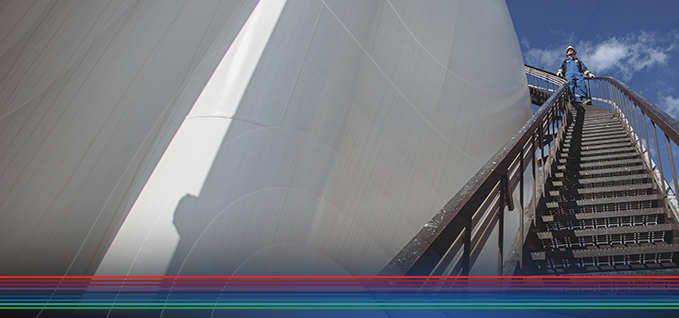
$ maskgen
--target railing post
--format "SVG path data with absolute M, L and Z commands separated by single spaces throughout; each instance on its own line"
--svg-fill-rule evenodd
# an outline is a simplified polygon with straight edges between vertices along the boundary
M 622 100 L 623 108 L 625 111 L 625 121 L 627 121 L 628 126 L 630 121 L 629 118 L 629 106 L 628 101 L 629 101 L 626 95 L 623 94 L 622 96 Z M 620 92 L 621 94 L 623 93 L 621 92 Z
M 634 124 L 635 122 L 636 117 L 638 116 L 636 110 L 636 105 L 633 101 L 631 104 L 631 115 L 629 123 L 629 127 L 630 126 L 632 131 L 630 132 L 636 133 L 636 129 Z
M 469 276 L 470 271 L 471 255 L 471 247 L 472 225 L 472 215 L 467 215 L 465 220 L 466 222 L 464 230 L 464 244 L 462 260 L 462 276 Z
M 540 140 L 541 146 L 541 179 L 542 181 L 546 180 L 546 175 L 545 170 L 546 172 L 545 165 L 546 163 L 544 149 L 544 123 L 543 121 L 540 125 L 540 129 L 539 131 L 541 136 Z M 542 191 L 541 195 L 544 196 L 545 192 L 545 187 L 542 187 Z
M 597 84 L 596 80 L 590 80 L 589 83 L 591 83 L 589 96 L 591 101 L 591 104 L 596 106 L 600 106 L 596 103 L 598 102 L 595 100 L 595 95 L 598 96 L 597 91 Z M 591 89 L 591 86 L 593 86 L 593 89 Z M 591 92 L 593 91 L 594 93 Z
M 604 104 L 605 106 L 603 94 L 604 96 L 603 84 L 604 82 L 600 80 L 597 80 L 599 90 L 597 93 L 599 97 L 599 106 L 605 109 Z
M 642 120 L 644 128 L 644 132 L 646 144 L 646 149 L 648 160 L 649 169 L 653 170 L 655 168 L 651 165 L 653 164 L 650 152 L 650 145 L 648 137 L 647 129 L 646 124 L 646 119 L 644 114 L 642 110 Z
M 634 136 L 636 138 L 636 142 L 641 142 L 641 137 L 639 119 L 639 115 L 637 112 L 637 108 L 635 108 L 636 120 L 636 130 Z
M 655 122 L 651 121 L 654 139 L 654 143 L 655 145 L 658 163 L 657 163 L 659 168 L 660 176 L 660 186 L 661 186 L 664 193 L 665 194 L 667 194 L 667 190 L 665 187 L 665 183 L 664 181 L 665 179 L 663 171 L 662 164 L 661 154 L 659 150 L 658 142 L 657 138 L 656 127 Z
M 546 118 L 547 122 L 547 135 L 545 136 L 543 136 L 543 138 L 550 137 L 551 139 L 552 135 L 552 123 L 553 109 L 555 108 L 551 108 Z M 551 142 L 546 140 L 547 142 L 548 154 L 552 153 L 551 152 Z
M 675 167 L 671 145 L 669 138 L 666 133 L 665 136 L 670 163 L 673 179 L 674 187 L 673 192 L 676 197 L 678 186 L 677 177 Z
M 632 103 L 631 99 L 627 96 L 625 94 L 625 100 L 627 107 L 627 113 L 628 113 L 627 117 L 628 125 L 631 125 L 633 118 L 632 120 L 631 106 L 630 104 Z
M 620 89 L 618 93 L 619 96 L 621 108 L 621 113 L 625 120 L 627 120 L 626 100 L 626 96 L 624 94 Z
M 519 268 L 523 269 L 522 268 L 523 252 L 522 254 L 524 243 L 524 198 L 524 152 L 525 144 L 521 147 L 520 158 L 520 166 L 519 170 L 520 174 L 519 179 L 520 185 L 520 189 L 519 193 L 520 197 L 519 201 L 520 205 L 519 214 L 520 212 L 520 238 L 519 259 Z M 676 177 L 675 180 L 676 183 Z
M 536 154 L 537 151 L 536 146 L 535 133 L 533 133 L 533 135 L 531 139 L 532 147 L 532 173 L 533 183 L 532 181 L 533 187 L 533 195 L 534 201 L 533 199 L 534 204 L 533 209 L 535 212 L 537 209 L 537 192 L 536 165 L 537 165 Z M 533 226 L 537 225 L 536 224 L 535 218 L 533 218 Z
M 608 105 L 610 111 L 615 112 L 615 110 L 612 105 L 616 102 L 613 99 L 613 95 L 614 95 L 611 91 L 612 88 L 611 87 L 610 83 L 607 82 L 606 85 L 607 89 L 606 94 L 608 94 L 608 99 L 610 102 Z
M 509 172 L 510 174 L 509 167 L 508 168 L 501 180 L 500 191 L 501 191 L 500 204 L 499 217 L 498 215 L 499 221 L 498 242 L 499 252 L 498 275 L 501 276 L 503 272 L 504 256 L 504 235 L 505 213 L 505 207 L 510 211 L 514 211 L 514 206 L 509 179 Z M 518 159 L 522 160 L 522 156 Z M 523 151 L 523 145 L 522 148 Z
M 608 85 L 609 84 L 603 81 L 600 81 L 599 84 L 599 89 L 601 92 L 601 108 L 607 109 L 606 108 L 606 103 L 604 103 L 604 84 Z
M 503 256 L 504 232 L 504 213 L 507 202 L 505 195 L 507 191 L 507 184 L 506 180 L 507 174 L 502 178 L 500 182 L 500 200 L 498 216 L 498 276 L 502 275 Z
M 623 101 L 623 100 L 621 96 L 622 92 L 618 89 L 616 87 L 616 92 L 615 90 L 616 96 L 616 112 L 618 112 L 620 114 L 621 118 L 624 118 L 624 113 L 623 108 L 624 110 Z

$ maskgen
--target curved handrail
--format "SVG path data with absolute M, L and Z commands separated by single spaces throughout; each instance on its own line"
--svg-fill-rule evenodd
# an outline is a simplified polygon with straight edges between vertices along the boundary
M 498 269 L 502 270 L 503 256 L 503 217 L 505 208 L 514 209 L 512 194 L 518 187 L 521 209 L 520 232 L 521 246 L 525 237 L 524 218 L 529 216 L 524 210 L 524 173 L 530 165 L 533 171 L 533 205 L 537 201 L 539 184 L 545 179 L 550 169 L 540 169 L 540 177 L 536 169 L 541 166 L 550 166 L 555 156 L 562 135 L 569 124 L 568 107 L 570 103 L 567 81 L 556 74 L 525 65 L 527 80 L 531 94 L 542 95 L 546 101 L 523 126 L 462 188 L 416 235 L 384 268 L 379 274 L 386 276 L 421 275 L 439 276 L 444 275 L 468 275 L 471 267 L 483 248 L 496 224 L 501 223 L 498 246 L 500 254 Z M 642 145 L 640 117 L 645 135 L 646 149 L 650 149 L 646 121 L 647 117 L 652 124 L 657 156 L 660 156 L 655 127 L 659 127 L 665 134 L 675 187 L 678 188 L 675 167 L 670 144 L 670 140 L 677 146 L 679 142 L 679 123 L 659 108 L 625 84 L 613 78 L 600 77 L 588 79 L 590 91 L 593 87 L 594 94 L 590 94 L 594 103 L 617 112 L 630 133 L 636 141 L 641 153 L 648 157 L 647 164 L 654 171 L 659 184 L 666 185 L 662 171 L 662 161 L 660 157 L 656 159 L 660 166 L 656 168 L 650 151 L 646 151 Z M 667 201 L 675 213 L 679 210 L 674 196 Z M 670 186 L 662 186 L 667 194 Z M 543 154 L 548 146 L 550 155 Z
M 532 76 L 538 79 L 543 80 L 558 87 L 562 86 L 567 83 L 566 79 L 558 76 L 554 73 L 537 68 L 528 65 L 524 65 L 525 72 L 528 76 Z M 531 83 L 528 84 L 531 86 Z
M 663 130 L 675 143 L 679 145 L 679 122 L 660 108 L 655 105 L 643 96 L 621 81 L 612 77 L 598 77 L 594 78 L 586 78 L 587 81 L 602 80 L 607 81 L 619 88 L 626 95 L 637 104 L 645 114 Z M 560 86 L 567 83 L 566 79 L 562 78 L 551 72 L 539 69 L 528 65 L 524 65 L 527 76 L 532 76 L 537 79 L 543 80 L 555 86 Z M 535 87 L 547 91 L 554 91 L 554 89 L 550 89 L 549 86 L 529 83 L 529 87 Z
M 590 79 L 590 81 L 598 79 L 607 81 L 614 85 L 623 91 L 655 124 L 667 134 L 669 138 L 677 144 L 679 144 L 679 122 L 647 99 L 624 83 L 612 77 L 600 77 L 598 78 Z
M 561 85 L 530 119 L 524 125 L 462 188 L 416 235 L 388 264 L 379 274 L 383 276 L 426 275 L 468 275 L 470 269 L 498 221 L 502 224 L 505 206 L 513 210 L 512 194 L 518 185 L 521 189 L 521 201 L 520 208 L 524 206 L 523 201 L 524 175 L 529 163 L 533 168 L 533 176 L 535 180 L 537 161 L 546 166 L 544 153 L 547 142 L 547 136 L 561 135 L 568 119 L 566 108 L 568 101 L 566 91 L 567 85 Z M 547 75 L 534 71 L 537 76 L 544 76 L 547 81 Z M 536 153 L 541 151 L 541 159 L 536 159 Z M 555 147 L 549 146 L 550 152 L 555 152 Z M 551 77 L 558 81 L 558 76 Z
M 666 195 L 668 204 L 674 214 L 674 218 L 679 218 L 679 205 L 675 194 L 679 186 L 677 179 L 676 166 L 672 148 L 679 148 L 679 122 L 647 99 L 624 83 L 612 77 L 595 77 L 587 80 L 590 93 L 595 104 L 599 103 L 601 107 L 608 108 L 620 114 L 621 120 L 643 158 L 649 169 L 654 172 L 654 177 L 657 184 Z M 663 170 L 663 162 L 670 165 L 674 189 L 672 189 L 666 180 L 670 179 Z M 656 127 L 663 133 L 666 141 L 664 150 L 658 142 L 658 133 Z M 652 140 L 655 152 L 650 151 Z M 649 139 L 649 127 L 653 135 Z

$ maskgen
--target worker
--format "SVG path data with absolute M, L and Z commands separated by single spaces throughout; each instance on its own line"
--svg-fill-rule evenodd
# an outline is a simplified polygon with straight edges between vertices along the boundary
M 562 63 L 557 72 L 557 76 L 564 77 L 567 79 L 570 84 L 571 97 L 575 99 L 578 95 L 583 104 L 590 104 L 591 100 L 589 99 L 586 86 L 584 82 L 584 76 L 595 77 L 593 73 L 591 73 L 582 61 L 575 57 L 577 51 L 572 46 L 568 46 L 566 53 L 567 57 Z

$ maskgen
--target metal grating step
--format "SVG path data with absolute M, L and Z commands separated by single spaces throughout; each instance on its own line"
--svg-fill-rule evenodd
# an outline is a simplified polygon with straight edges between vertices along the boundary
M 613 138 L 620 138 L 627 137 L 627 134 L 623 132 L 606 132 L 608 133 L 603 133 L 592 135 L 585 136 L 579 135 L 566 135 L 565 138 L 566 141 L 573 140 L 579 140 L 583 142 L 597 141 L 601 140 L 605 140 Z
M 586 134 L 595 131 L 625 131 L 623 126 L 618 123 L 614 125 L 588 125 L 586 122 L 578 126 L 577 124 L 572 127 L 574 128 L 573 132 L 578 132 L 584 134 Z
M 585 106 L 576 104 L 571 119 L 575 120 L 566 130 L 555 159 L 552 163 L 543 197 L 537 207 L 535 225 L 532 229 L 524 260 L 531 261 L 537 274 L 588 273 L 611 271 L 632 271 L 640 269 L 663 268 L 679 269 L 679 245 L 672 244 L 679 233 L 679 228 L 667 213 L 664 196 L 654 183 L 648 168 L 640 156 L 636 144 L 621 123 L 617 114 L 595 106 Z
M 661 215 L 665 213 L 664 208 L 655 208 L 651 209 L 636 210 L 616 211 L 607 212 L 589 213 L 581 213 L 573 215 L 556 215 L 542 216 L 543 222 L 561 222 L 585 220 L 598 219 L 610 218 L 625 217 L 648 216 L 653 215 Z M 638 224 L 632 224 L 635 225 L 649 225 L 640 223 Z
M 640 165 L 643 163 L 639 158 L 635 157 L 631 159 L 618 160 L 614 160 L 602 162 L 598 162 L 582 163 L 577 161 L 573 161 L 569 162 L 564 160 L 564 162 L 558 162 L 561 164 L 557 164 L 557 170 L 563 171 L 564 170 L 581 170 L 594 169 L 592 170 L 607 168 L 633 166 Z
M 621 127 L 620 122 L 616 119 L 608 117 L 609 118 L 598 118 L 600 119 L 588 118 L 586 122 L 581 125 L 583 128 L 600 127 Z
M 546 238 L 541 238 L 542 246 L 545 251 L 554 251 L 563 248 L 579 249 L 591 247 L 618 247 L 648 243 L 666 243 L 667 231 L 657 230 L 648 229 L 653 231 L 645 232 L 631 231 L 620 233 L 573 236 L 569 235 L 557 236 Z M 629 227 L 615 229 L 634 229 Z M 555 232 L 552 234 L 562 233 L 567 234 L 565 232 Z M 584 230 L 587 231 L 594 231 L 592 230 Z
M 651 176 L 647 173 L 624 176 L 619 176 L 595 178 L 576 180 L 553 180 L 551 184 L 555 187 L 563 187 L 568 190 L 574 188 L 598 188 L 627 185 L 650 182 Z
M 640 165 L 634 166 L 626 166 L 609 168 L 597 169 L 587 169 L 583 170 L 569 169 L 563 172 L 559 172 L 555 173 L 555 177 L 560 178 L 566 176 L 578 175 L 585 178 L 592 177 L 618 175 L 623 175 L 636 174 L 641 172 L 639 171 L 645 171 L 645 167 Z
M 534 260 L 543 260 L 549 258 L 558 258 L 562 259 L 571 258 L 580 258 L 605 256 L 628 255 L 654 254 L 656 253 L 679 252 L 679 245 L 663 243 L 658 244 L 648 243 L 642 243 L 642 244 L 614 247 L 607 247 L 609 246 L 600 247 L 592 246 L 591 248 L 567 250 L 549 251 L 541 251 L 530 253 Z
M 664 196 L 661 194 L 652 194 L 650 195 L 641 195 L 629 197 L 621 197 L 607 198 L 588 200 L 583 200 L 560 202 L 546 202 L 546 207 L 550 209 L 579 207 L 597 205 L 616 204 L 620 203 L 641 202 L 646 202 L 656 200 L 663 200 Z
M 604 142 L 597 144 L 593 144 L 583 145 L 579 143 L 575 143 L 565 142 L 562 145 L 562 152 L 590 151 L 600 149 L 618 148 L 625 147 L 633 147 L 632 143 L 628 140 L 623 141 L 614 143 L 610 142 Z
M 649 194 L 653 191 L 654 187 L 652 183 L 638 183 L 640 184 L 635 184 L 620 186 L 593 188 L 580 188 L 564 189 L 550 190 L 549 193 L 552 199 L 552 202 L 558 202 L 565 201 L 566 198 L 571 201 L 578 197 L 585 200 L 617 197 L 634 196 Z
M 558 159 L 559 163 L 565 163 L 588 162 L 603 162 L 617 160 L 636 158 L 639 158 L 636 152 L 624 152 L 626 153 L 613 154 L 609 154 L 597 156 L 577 157 L 562 156 L 559 160 Z
M 624 131 L 624 128 L 619 122 L 615 124 L 597 124 L 589 125 L 588 123 L 578 124 L 577 123 L 569 127 L 567 131 L 569 132 L 573 132 L 586 133 L 594 131 L 604 131 L 615 130 Z
M 626 136 L 627 132 L 621 128 L 613 129 L 609 128 L 603 129 L 591 129 L 586 131 L 582 131 L 578 128 L 574 126 L 573 130 L 566 130 L 566 138 L 592 139 L 601 139 L 598 137 L 607 136 Z
M 584 219 L 565 221 L 555 221 L 546 223 L 546 229 L 551 232 L 568 231 L 584 230 L 602 228 L 615 228 L 613 227 L 637 228 L 647 226 L 657 225 L 661 221 L 662 214 L 644 214 L 642 215 L 638 215 L 619 217 L 613 217 L 589 219 Z M 641 231 L 634 230 L 630 232 L 636 233 Z M 651 211 L 656 209 L 647 209 Z M 632 236 L 633 240 L 636 237 Z M 625 244 L 628 242 L 625 239 Z
M 594 145 L 579 145 L 579 149 L 585 151 L 587 151 L 601 149 L 617 148 L 624 147 L 630 147 L 632 146 L 631 142 L 627 141 L 623 142 L 613 143 Z M 578 146 L 573 145 L 573 148 Z
M 599 145 L 600 144 L 615 143 L 630 142 L 628 137 L 626 135 L 625 137 L 621 137 L 612 139 L 605 139 L 592 141 L 584 142 L 580 142 L 581 146 Z
M 640 233 L 655 233 L 671 231 L 675 228 L 670 224 L 656 224 L 654 225 L 632 226 L 599 227 L 599 228 L 575 230 L 552 231 L 538 232 L 538 238 L 543 240 L 548 239 L 570 237 L 585 237 L 608 236 L 621 234 Z
M 610 149 L 600 149 L 596 150 L 584 151 L 580 152 L 580 157 L 584 158 L 592 156 L 597 156 L 606 154 L 621 153 L 630 152 L 634 152 L 635 148 L 628 146 L 629 147 L 625 147 Z
M 672 251 L 665 252 L 634 254 L 608 255 L 595 256 L 576 258 L 552 258 L 536 261 L 538 267 L 545 271 L 546 274 L 571 274 L 601 272 L 619 272 L 628 273 L 636 271 L 661 270 L 672 270 L 676 271 L 677 267 L 676 260 L 679 253 Z

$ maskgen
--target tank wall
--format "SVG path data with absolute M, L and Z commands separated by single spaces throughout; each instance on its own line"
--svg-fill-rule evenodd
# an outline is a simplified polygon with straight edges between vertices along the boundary
M 0 275 L 80 275 L 93 273 L 149 175 L 143 167 L 155 165 L 169 140 L 176 130 L 257 2 L 253 1 L 6 1 L 0 9 L 0 146 L 0 256 Z
M 183 125 L 192 126 L 199 116 L 208 125 L 220 120 L 227 129 L 198 193 L 178 181 L 193 183 L 193 169 L 175 177 L 178 185 L 157 192 L 159 197 L 171 191 L 176 197 L 160 210 L 152 208 L 153 195 L 148 195 L 123 227 L 96 274 L 171 275 L 375 275 L 530 116 L 530 105 L 520 49 L 504 2 L 432 1 L 414 3 L 407 1 L 287 1 L 236 109 L 225 111 L 216 107 L 187 118 Z
M 520 49 L 505 2 L 499 1 L 293 1 L 219 1 L 16 2 L 0 11 L 0 17 L 22 12 L 24 19 L 0 19 L 0 100 L 0 203 L 0 254 L 0 275 L 375 275 L 504 143 L 532 114 Z M 256 22 L 248 34 L 243 27 L 257 6 L 282 5 L 272 26 Z M 262 50 L 235 44 L 239 35 Z

